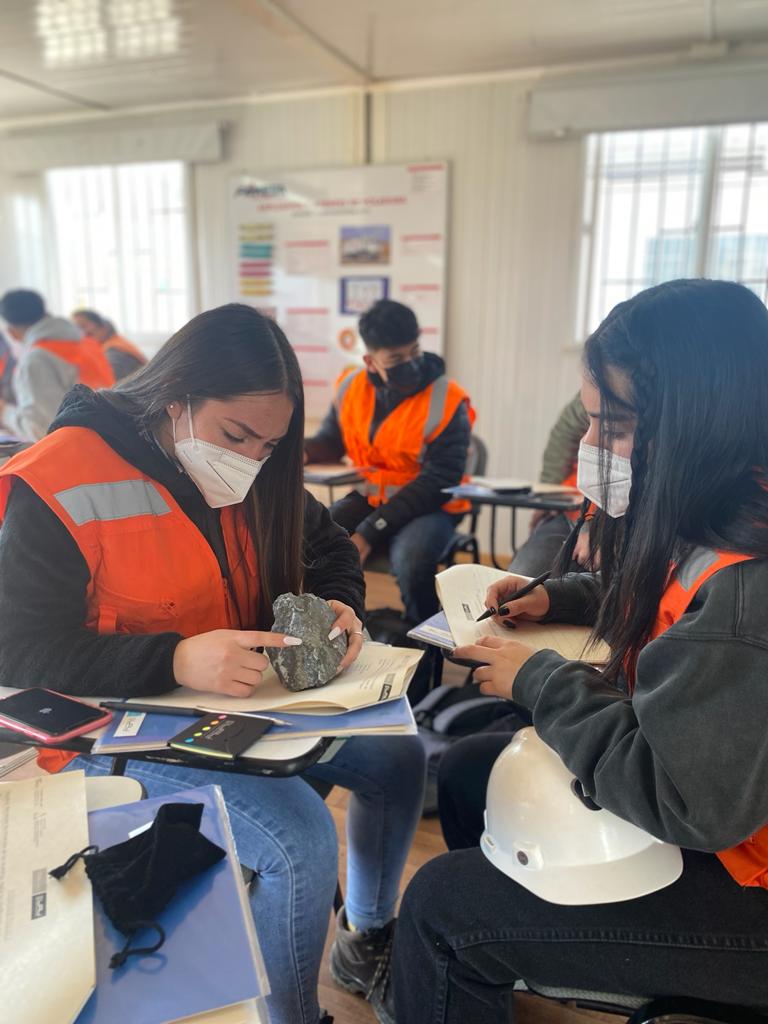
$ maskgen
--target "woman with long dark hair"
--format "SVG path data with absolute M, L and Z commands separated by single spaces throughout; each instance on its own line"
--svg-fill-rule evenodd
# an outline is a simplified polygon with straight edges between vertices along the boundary
M 45 686 L 72 695 L 143 696 L 168 692 L 179 684 L 238 697 L 257 689 L 269 660 L 260 650 L 302 642 L 270 631 L 273 599 L 284 592 L 311 592 L 329 601 L 337 616 L 333 632 L 346 631 L 350 645 L 342 668 L 356 659 L 361 647 L 364 583 L 354 545 L 303 487 L 304 404 L 300 372 L 294 352 L 278 326 L 247 306 L 232 304 L 199 315 L 174 335 L 151 362 L 114 389 L 95 393 L 82 386 L 71 391 L 47 437 L 6 464 L 0 476 L 0 686 Z M 250 897 L 272 987 L 269 1005 L 272 1024 L 318 1024 L 317 978 L 337 877 L 337 844 L 333 820 L 318 794 L 300 778 L 274 780 L 129 761 L 127 773 L 141 781 L 151 797 L 213 782 L 223 788 L 241 861 L 256 871 Z M 348 982 L 371 982 L 388 947 L 401 872 L 419 815 L 424 773 L 423 755 L 416 738 L 349 739 L 331 761 L 306 774 L 350 789 L 348 878 L 335 959 Z M 109 772 L 109 759 L 80 757 L 72 765 L 93 774 Z
M 513 701 L 531 713 L 536 733 L 561 759 L 590 801 L 683 851 L 683 871 L 677 881 L 648 895 L 595 905 L 549 903 L 501 872 L 479 849 L 488 774 L 511 736 L 481 736 L 462 741 L 448 755 L 440 793 L 441 816 L 451 853 L 424 866 L 405 893 L 395 939 L 394 988 L 398 1024 L 487 1024 L 510 1020 L 514 986 L 616 994 L 616 1002 L 659 996 L 685 996 L 768 1009 L 768 744 L 768 311 L 752 292 L 734 283 L 687 279 L 659 285 L 617 306 L 586 343 L 582 397 L 590 422 L 579 455 L 579 487 L 601 507 L 591 539 L 602 572 L 555 578 L 505 607 L 503 602 L 527 581 L 511 575 L 490 589 L 486 604 L 503 610 L 497 621 L 524 619 L 587 624 L 611 646 L 611 659 L 603 671 L 518 642 L 491 638 L 456 652 L 487 664 L 474 672 L 482 692 Z M 568 843 L 568 822 L 560 820 L 564 844 Z

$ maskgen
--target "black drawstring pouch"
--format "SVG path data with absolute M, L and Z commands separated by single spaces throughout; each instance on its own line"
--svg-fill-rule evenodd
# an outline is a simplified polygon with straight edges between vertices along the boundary
M 60 880 L 82 857 L 87 875 L 111 923 L 127 937 L 126 945 L 110 959 L 110 968 L 120 967 L 129 956 L 153 954 L 164 944 L 165 932 L 155 919 L 174 896 L 179 886 L 202 871 L 207 870 L 226 856 L 226 852 L 199 832 L 204 804 L 169 803 L 161 806 L 150 828 L 132 838 L 101 851 L 95 846 L 89 846 L 71 856 L 64 864 L 49 872 L 52 877 Z M 154 929 L 158 937 L 155 945 L 136 948 L 130 946 L 137 932 L 145 928 Z

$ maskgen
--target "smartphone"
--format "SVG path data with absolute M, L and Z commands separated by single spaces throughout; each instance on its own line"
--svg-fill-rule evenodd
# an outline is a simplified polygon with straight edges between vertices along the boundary
M 58 743 L 101 727 L 109 723 L 112 718 L 112 712 L 91 705 L 75 698 L 63 695 L 44 688 L 29 688 L 0 700 L 0 725 L 42 742 Z

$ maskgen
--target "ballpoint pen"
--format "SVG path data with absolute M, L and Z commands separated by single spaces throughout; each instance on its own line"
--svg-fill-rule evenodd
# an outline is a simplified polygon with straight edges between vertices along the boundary
M 503 604 L 504 608 L 509 603 L 513 601 L 518 600 L 532 592 L 538 586 L 545 582 L 551 576 L 551 572 L 547 571 L 529 582 L 517 591 L 504 600 Z M 483 621 L 497 613 L 498 609 L 492 607 L 487 609 L 475 622 Z
M 139 712 L 154 714 L 189 717 L 204 717 L 214 712 L 205 709 L 182 706 L 156 705 L 137 703 L 127 703 L 120 701 L 107 701 L 100 702 L 100 707 L 111 710 Z M 274 724 L 286 726 L 292 724 L 284 719 L 277 718 L 271 715 L 258 712 L 238 712 L 242 714 L 247 714 L 269 720 Z

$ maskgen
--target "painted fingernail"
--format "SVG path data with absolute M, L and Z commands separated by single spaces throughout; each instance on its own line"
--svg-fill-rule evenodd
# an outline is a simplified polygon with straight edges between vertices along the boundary
M 328 637 L 329 640 L 332 641 L 342 634 L 342 629 L 338 626 L 333 628 Z
M 287 646 L 295 646 L 302 645 L 303 642 L 301 638 L 286 635 L 284 638 L 284 644 Z
M 501 615 L 505 615 L 509 614 L 509 608 L 507 607 L 502 607 L 498 609 L 498 614 Z

